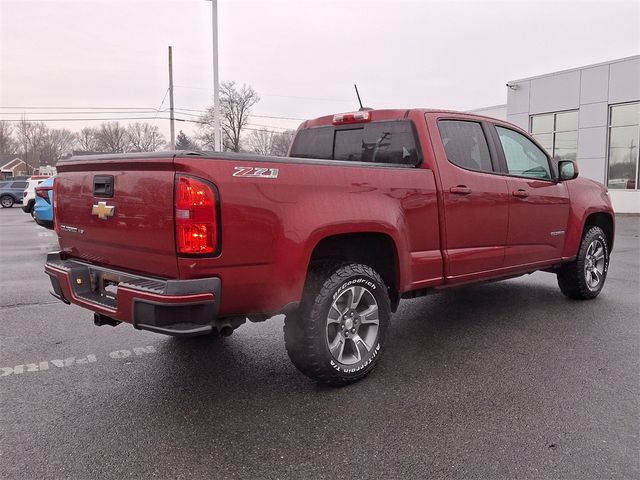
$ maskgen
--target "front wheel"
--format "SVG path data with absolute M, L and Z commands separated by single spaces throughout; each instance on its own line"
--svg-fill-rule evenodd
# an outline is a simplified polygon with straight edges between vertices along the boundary
M 13 198 L 14 197 L 8 196 L 10 195 L 7 195 L 0 197 L 0 205 L 4 208 L 11 208 L 15 202 Z
M 591 299 L 596 297 L 603 288 L 607 274 L 609 262 L 609 252 L 607 239 L 602 229 L 594 226 L 585 232 L 582 239 L 576 260 L 562 265 L 557 275 L 559 287 L 564 295 L 573 299 Z
M 312 271 L 303 302 L 298 312 L 285 318 L 285 343 L 290 359 L 302 373 L 322 384 L 337 386 L 353 383 L 365 377 L 374 368 L 380 357 L 390 321 L 390 303 L 387 288 L 379 274 L 370 267 L 360 264 L 349 264 L 343 266 Z

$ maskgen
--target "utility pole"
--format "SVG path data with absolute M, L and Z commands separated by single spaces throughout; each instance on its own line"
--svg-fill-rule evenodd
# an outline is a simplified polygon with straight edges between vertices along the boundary
M 169 86 L 170 108 L 170 144 L 171 150 L 175 150 L 175 131 L 174 120 L 175 122 L 174 113 L 174 97 L 172 65 L 172 48 L 170 45 L 168 48 L 169 80 Z
M 220 110 L 219 87 L 218 64 L 218 39 L 217 16 L 217 0 L 211 0 L 212 4 L 212 34 L 213 56 L 213 71 L 214 93 L 214 126 L 215 148 L 216 151 L 222 152 L 222 135 L 220 118 L 221 108 Z

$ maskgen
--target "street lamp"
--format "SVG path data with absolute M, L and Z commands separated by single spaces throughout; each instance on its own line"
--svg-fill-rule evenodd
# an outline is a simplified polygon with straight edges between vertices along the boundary
M 212 35 L 213 57 L 213 71 L 214 93 L 214 132 L 215 150 L 221 152 L 222 152 L 222 135 L 220 117 L 219 81 L 218 70 L 218 39 L 217 16 L 217 0 L 209 0 L 212 4 Z

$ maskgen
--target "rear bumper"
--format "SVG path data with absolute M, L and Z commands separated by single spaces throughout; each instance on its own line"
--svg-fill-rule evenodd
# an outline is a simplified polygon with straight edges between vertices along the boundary
M 219 305 L 221 280 L 217 277 L 191 280 L 164 280 L 146 277 L 101 267 L 76 260 L 64 259 L 58 252 L 48 254 L 45 269 L 51 280 L 53 290 L 52 295 L 66 303 L 72 303 L 88 309 L 100 315 L 117 321 L 130 323 L 136 328 L 176 336 L 191 336 L 211 333 L 217 314 Z

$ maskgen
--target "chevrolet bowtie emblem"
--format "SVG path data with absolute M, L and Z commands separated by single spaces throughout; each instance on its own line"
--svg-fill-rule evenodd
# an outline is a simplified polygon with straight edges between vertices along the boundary
M 109 206 L 104 202 L 98 202 L 98 205 L 93 205 L 92 210 L 92 215 L 97 215 L 99 219 L 105 220 L 109 217 L 113 216 L 115 208 L 114 206 Z

